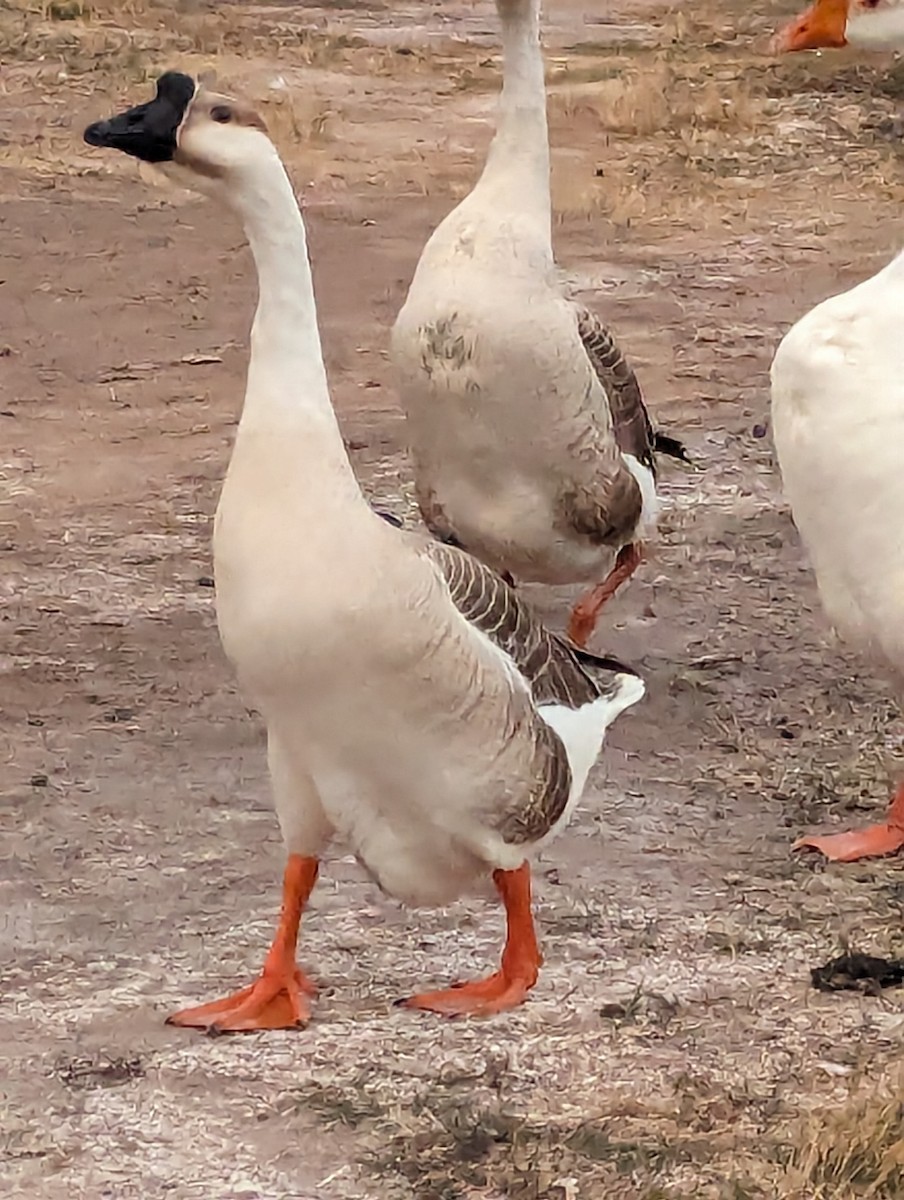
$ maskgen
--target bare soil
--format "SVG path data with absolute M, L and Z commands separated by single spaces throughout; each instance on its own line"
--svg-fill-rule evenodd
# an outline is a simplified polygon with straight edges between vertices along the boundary
M 901 953 L 904 886 L 897 861 L 828 868 L 788 849 L 802 830 L 860 821 L 883 808 L 896 765 L 900 717 L 889 689 L 830 639 L 779 485 L 768 432 L 768 367 L 779 337 L 810 305 L 876 271 L 895 251 L 904 177 L 894 117 L 900 80 L 891 61 L 845 55 L 771 60 L 764 41 L 792 5 L 730 1 L 685 14 L 657 0 L 550 4 L 547 33 L 558 255 L 566 283 L 609 320 L 632 355 L 657 423 L 683 437 L 701 469 L 663 468 L 663 534 L 656 553 L 614 603 L 599 642 L 644 668 L 651 695 L 617 725 L 579 820 L 539 861 L 536 904 L 547 966 L 528 1005 L 489 1023 L 448 1023 L 391 1008 L 396 995 L 486 969 L 496 952 L 501 914 L 482 899 L 413 915 L 382 899 L 340 846 L 326 865 L 303 931 L 303 959 L 323 989 L 308 1030 L 214 1040 L 163 1026 L 166 1012 L 244 984 L 258 971 L 277 907 L 282 848 L 269 800 L 260 723 L 239 697 L 217 641 L 209 548 L 211 519 L 240 407 L 255 284 L 240 229 L 200 199 L 154 187 L 134 164 L 91 153 L 79 140 L 85 123 L 144 96 L 162 68 L 209 69 L 262 104 L 305 201 L 329 373 L 351 456 L 371 499 L 415 524 L 401 422 L 387 366 L 387 334 L 426 236 L 475 178 L 489 137 L 499 70 L 491 3 L 211 4 L 17 2 L 0 6 L 0 690 L 2 865 L 0 869 L 0 1190 L 5 1197 L 213 1200 L 457 1200 L 464 1197 L 589 1200 L 900 1195 L 902 994 L 815 993 L 808 972 L 847 945 L 880 954 Z M 549 621 L 564 624 L 568 595 L 532 589 Z

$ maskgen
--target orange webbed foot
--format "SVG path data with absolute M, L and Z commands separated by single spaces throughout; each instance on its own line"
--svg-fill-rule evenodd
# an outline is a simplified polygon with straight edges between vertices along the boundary
M 536 976 L 524 978 L 508 978 L 504 971 L 499 971 L 483 980 L 456 984 L 449 989 L 420 993 L 396 1002 L 398 1007 L 430 1011 L 449 1018 L 489 1016 L 518 1007 L 525 1001 L 536 980 Z
M 319 863 L 314 858 L 291 854 L 287 860 L 283 884 L 283 902 L 278 927 L 259 978 L 250 986 L 220 1000 L 176 1012 L 167 1018 L 166 1023 L 174 1026 L 204 1029 L 212 1033 L 303 1028 L 310 1019 L 309 997 L 316 993 L 316 986 L 295 964 L 295 952 L 301 914 L 317 879 Z
M 854 862 L 865 858 L 886 856 L 898 852 L 904 845 L 904 829 L 887 823 L 873 825 L 862 830 L 823 836 L 802 837 L 794 843 L 792 850 L 814 849 L 831 861 L 842 862 Z
M 891 803 L 886 821 L 869 826 L 862 830 L 822 836 L 803 837 L 794 843 L 792 850 L 815 849 L 831 861 L 852 862 L 865 858 L 886 856 L 895 853 L 904 847 L 904 784 L 897 791 Z
M 457 984 L 448 989 L 422 993 L 397 1001 L 396 1006 L 433 1012 L 450 1018 L 490 1016 L 521 1005 L 536 982 L 542 961 L 536 938 L 531 909 L 530 867 L 526 863 L 514 870 L 495 870 L 493 878 L 506 910 L 507 931 L 500 969 L 485 979 Z
M 302 1028 L 310 1021 L 311 1011 L 307 998 L 316 994 L 316 986 L 297 968 L 292 976 L 287 978 L 276 975 L 263 974 L 254 984 L 220 1000 L 179 1011 L 167 1017 L 166 1023 L 175 1026 L 204 1029 L 212 1033 Z

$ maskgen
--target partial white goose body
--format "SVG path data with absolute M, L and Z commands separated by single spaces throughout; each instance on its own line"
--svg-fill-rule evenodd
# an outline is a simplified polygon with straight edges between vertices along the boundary
M 902 448 L 904 444 L 904 253 L 863 283 L 818 305 L 789 331 L 778 348 L 771 370 L 774 438 L 786 497 L 816 574 L 821 600 L 837 632 L 893 675 L 899 683 L 904 682 L 904 479 Z M 861 833 L 804 839 L 799 845 L 813 846 L 833 858 L 849 860 L 897 849 L 904 844 L 904 790 L 897 795 L 887 822 Z
M 543 59 L 539 38 L 540 0 L 497 0 L 503 38 L 504 80 L 496 133 L 479 183 L 430 236 L 393 330 L 392 353 L 408 430 L 419 505 L 427 525 L 438 536 L 467 549 L 498 570 L 525 582 L 597 584 L 575 609 L 569 634 L 583 644 L 592 632 L 601 606 L 641 562 L 640 543 L 656 530 L 655 448 L 684 457 L 681 444 L 654 435 L 634 375 L 598 319 L 564 297 L 556 276 L 551 237 L 550 168 Z M 617 553 L 617 565 L 601 585 Z
M 173 1024 L 235 1030 L 285 1027 L 307 1021 L 312 983 L 295 965 L 299 917 L 317 876 L 320 856 L 333 837 L 342 837 L 385 891 L 411 905 L 445 903 L 493 878 L 507 911 L 508 936 L 500 970 L 479 984 L 413 996 L 406 1004 L 452 1015 L 496 1012 L 520 1002 L 535 983 L 540 961 L 531 915 L 529 856 L 567 821 L 582 792 L 609 723 L 643 695 L 643 683 L 629 668 L 585 654 L 545 630 L 502 579 L 460 550 L 399 531 L 370 510 L 354 478 L 330 401 L 322 358 L 304 226 L 289 180 L 259 117 L 241 102 L 198 89 L 189 77 L 172 72 L 160 78 L 156 100 L 89 128 L 84 136 L 94 145 L 122 150 L 182 174 L 195 188 L 219 195 L 239 214 L 251 244 L 260 282 L 244 408 L 217 511 L 214 540 L 218 618 L 223 644 L 244 689 L 266 719 L 272 789 L 288 853 L 282 918 L 260 979 L 234 996 L 173 1015 Z
M 904 389 L 898 313 L 904 296 L 904 266 L 899 255 L 887 268 L 857 287 L 818 306 L 788 333 L 773 364 L 773 406 L 776 441 L 786 492 L 814 567 L 823 604 L 838 632 L 901 680 L 904 670 L 904 625 L 898 591 L 904 558 L 895 530 L 904 490 L 897 473 L 895 442 L 904 421 Z M 818 0 L 778 32 L 773 41 L 774 50 L 785 53 L 813 49 L 901 50 L 904 46 L 904 0 Z M 858 832 L 801 839 L 796 846 L 817 849 L 832 859 L 846 861 L 893 852 L 904 846 L 904 784 L 894 796 L 885 822 Z

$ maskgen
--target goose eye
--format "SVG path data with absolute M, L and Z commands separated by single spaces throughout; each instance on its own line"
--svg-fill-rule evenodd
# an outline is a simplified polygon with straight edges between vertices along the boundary
M 210 112 L 210 116 L 213 121 L 220 123 L 229 123 L 232 118 L 232 112 L 230 108 L 224 105 L 217 105 L 212 108 Z

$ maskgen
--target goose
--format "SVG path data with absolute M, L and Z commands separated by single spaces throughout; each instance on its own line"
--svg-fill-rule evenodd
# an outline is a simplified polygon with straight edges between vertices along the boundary
M 231 1032 L 306 1025 L 315 986 L 295 960 L 300 919 L 317 879 L 322 855 L 333 839 L 342 837 L 384 893 L 412 906 L 439 905 L 494 884 L 508 921 L 500 968 L 483 981 L 411 995 L 399 1004 L 448 1016 L 490 1015 L 520 1004 L 535 985 L 541 961 L 531 910 L 531 857 L 570 819 L 613 719 L 644 696 L 644 682 L 630 666 L 585 652 L 542 626 L 519 596 L 495 572 L 457 548 L 387 523 L 367 504 L 351 468 L 333 409 L 322 356 L 304 221 L 283 164 L 259 114 L 245 101 L 207 90 L 186 74 L 174 70 L 159 77 L 153 99 L 86 128 L 88 145 L 130 154 L 228 205 L 239 216 L 253 253 L 259 284 L 244 404 L 214 521 L 217 621 L 225 653 L 266 724 L 270 781 L 286 852 L 280 921 L 258 979 L 233 995 L 171 1014 L 169 1024 Z
M 895 517 L 904 499 L 894 447 L 904 427 L 904 391 L 900 382 L 904 359 L 899 348 L 895 316 L 904 300 L 904 255 L 900 254 L 887 267 L 850 290 L 823 301 L 796 323 L 780 343 L 771 367 L 773 432 L 784 491 L 812 564 L 823 606 L 836 631 L 901 684 L 904 679 L 904 623 L 899 616 L 898 584 L 904 580 L 904 548 L 900 545 Z M 779 53 L 851 45 L 873 51 L 904 48 L 904 0 L 818 0 L 777 34 L 772 45 Z M 862 830 L 799 838 L 793 849 L 814 849 L 833 861 L 851 861 L 894 853 L 904 846 L 904 782 L 896 790 L 884 820 Z
M 656 524 L 656 452 L 690 461 L 683 444 L 653 430 L 635 374 L 611 334 L 594 314 L 566 298 L 557 282 L 551 237 L 550 161 L 543 59 L 540 42 L 540 0 L 496 0 L 503 45 L 503 81 L 496 132 L 479 182 L 429 237 L 392 331 L 391 355 L 407 426 L 418 504 L 426 526 L 440 539 L 468 550 L 512 581 L 591 585 L 572 611 L 568 632 L 573 643 L 587 644 L 604 604 L 638 567 Z
M 904 0 L 817 0 L 810 7 L 779 31 L 773 40 L 773 48 L 779 52 L 791 52 L 811 49 L 852 47 L 870 50 L 901 49 L 904 45 Z
M 836 631 L 901 683 L 904 679 L 904 549 L 900 521 L 904 506 L 904 486 L 900 450 L 904 429 L 904 349 L 900 335 L 900 315 L 904 308 L 904 253 L 900 253 L 887 267 L 851 289 L 822 302 L 800 319 L 782 338 L 771 367 L 772 425 L 784 491 L 814 570 L 822 603 Z M 838 862 L 891 853 L 904 846 L 904 783 L 895 794 L 885 821 L 862 831 L 799 839 L 794 848 L 811 848 Z

